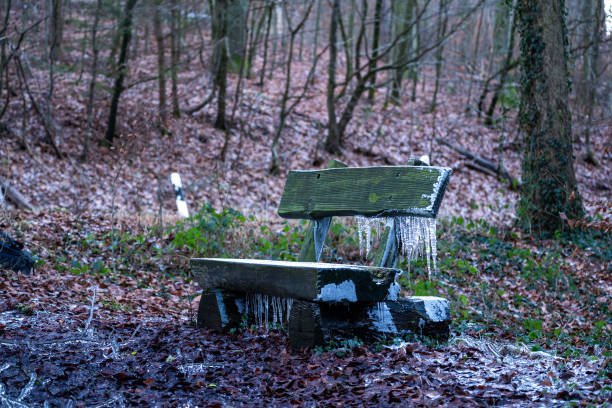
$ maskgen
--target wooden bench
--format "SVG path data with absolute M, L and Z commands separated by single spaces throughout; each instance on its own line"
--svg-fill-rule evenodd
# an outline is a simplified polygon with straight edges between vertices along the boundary
M 350 168 L 336 162 L 328 170 L 290 171 L 278 211 L 281 217 L 311 220 L 298 262 L 246 259 L 197 258 L 190 260 L 194 277 L 203 289 L 198 312 L 198 326 L 219 330 L 239 325 L 245 313 L 252 316 L 257 323 L 287 324 L 290 342 L 295 349 L 322 343 L 325 333 L 358 334 L 414 332 L 439 337 L 447 337 L 450 318 L 448 302 L 443 298 L 425 297 L 398 298 L 400 288 L 395 279 L 401 271 L 396 267 L 399 252 L 406 249 L 406 231 L 400 231 L 400 221 L 408 219 L 435 219 L 451 172 L 448 168 L 421 166 L 398 166 Z M 332 216 L 359 216 L 361 221 L 381 217 L 385 219 L 385 227 L 380 246 L 374 255 L 375 266 L 332 264 L 319 261 Z

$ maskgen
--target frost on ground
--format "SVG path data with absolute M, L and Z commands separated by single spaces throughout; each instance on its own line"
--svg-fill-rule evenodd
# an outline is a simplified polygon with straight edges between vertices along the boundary
M 610 398 L 610 380 L 598 375 L 606 363 L 602 354 L 596 359 L 562 358 L 541 352 L 531 352 L 525 347 L 462 336 L 439 348 L 433 348 L 417 343 L 402 343 L 376 351 L 365 346 L 320 353 L 289 353 L 285 335 L 276 331 L 244 331 L 230 337 L 192 328 L 187 320 L 172 318 L 165 322 L 144 322 L 119 313 L 112 319 L 93 318 L 91 336 L 85 338 L 79 330 L 86 322 L 82 319 L 76 319 L 69 313 L 41 313 L 28 316 L 3 313 L 0 322 L 0 400 L 4 406 L 16 407 L 45 405 L 128 406 L 153 404 L 186 405 L 234 405 L 258 403 L 277 405 L 332 404 L 353 401 L 368 405 L 409 404 L 499 405 L 528 406 L 566 403 L 575 400 L 603 403 Z M 381 325 L 386 321 L 381 310 Z

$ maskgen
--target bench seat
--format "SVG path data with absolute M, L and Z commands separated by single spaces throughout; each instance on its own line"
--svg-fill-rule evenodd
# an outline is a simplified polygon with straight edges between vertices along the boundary
M 195 258 L 191 260 L 191 268 L 195 279 L 202 288 L 220 289 L 250 293 L 263 293 L 274 296 L 314 302 L 376 302 L 388 300 L 396 300 L 400 288 L 395 282 L 395 276 L 402 271 L 398 269 L 378 267 L 312 262 L 294 262 L 248 259 Z

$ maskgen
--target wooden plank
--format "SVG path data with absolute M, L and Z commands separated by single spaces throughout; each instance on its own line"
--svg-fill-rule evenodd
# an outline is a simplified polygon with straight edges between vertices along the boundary
M 309 262 L 300 262 L 207 258 L 196 258 L 191 260 L 191 268 L 195 279 L 202 288 L 215 288 L 248 293 L 260 293 L 275 296 L 315 302 L 374 302 L 386 300 L 390 294 L 397 293 L 394 278 L 399 269 Z
M 330 216 L 342 216 L 361 215 L 371 217 L 396 216 L 413 216 L 436 217 L 451 172 L 450 168 L 423 166 L 385 166 L 379 167 L 344 168 L 309 171 L 290 171 L 278 211 L 282 218 L 302 218 L 315 219 Z
M 315 223 L 314 221 L 310 221 L 305 232 L 304 241 L 302 245 L 298 260 L 301 261 L 315 262 L 319 261 L 315 246 L 315 240 L 314 233 Z M 328 168 L 345 168 L 348 166 L 340 161 L 334 160 L 330 160 L 328 164 Z M 329 223 L 331 224 L 331 218 Z M 327 232 L 325 230 L 325 235 Z M 326 226 L 329 228 L 329 225 Z M 324 244 L 324 238 L 323 241 Z

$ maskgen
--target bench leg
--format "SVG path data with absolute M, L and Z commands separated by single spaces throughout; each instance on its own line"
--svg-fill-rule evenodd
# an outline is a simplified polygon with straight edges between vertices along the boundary
M 323 343 L 323 336 L 321 328 L 321 315 L 319 305 L 313 302 L 301 301 L 295 300 L 292 305 L 288 323 L 288 330 L 290 346 L 294 349 L 308 348 Z
M 239 307 L 240 303 L 244 304 L 244 299 L 237 294 L 219 289 L 214 289 L 209 291 L 203 291 L 199 304 L 197 320 L 197 326 L 201 328 L 207 328 L 219 331 L 233 327 L 237 327 L 241 322 L 241 317 L 242 311 Z

